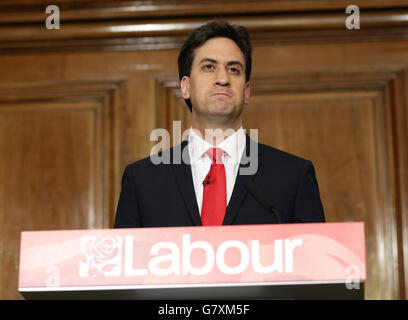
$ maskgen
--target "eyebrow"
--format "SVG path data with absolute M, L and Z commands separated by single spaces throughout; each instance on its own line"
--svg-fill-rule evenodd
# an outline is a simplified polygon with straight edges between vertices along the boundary
M 234 61 L 228 61 L 226 65 L 226 66 L 237 65 L 243 69 L 244 71 L 244 67 L 243 65 L 240 61 L 236 61 L 232 60 Z M 204 59 L 200 60 L 199 64 L 201 64 L 205 62 L 218 63 L 218 61 L 214 59 L 210 58 L 202 58 Z

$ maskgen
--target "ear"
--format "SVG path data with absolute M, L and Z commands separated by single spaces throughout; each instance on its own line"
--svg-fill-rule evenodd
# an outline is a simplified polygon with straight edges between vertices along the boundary
M 190 99 L 190 78 L 186 76 L 183 76 L 182 80 L 181 78 L 180 86 L 181 92 L 183 99 Z
M 249 80 L 246 84 L 245 91 L 245 100 L 244 102 L 246 106 L 249 102 L 250 92 L 250 84 Z

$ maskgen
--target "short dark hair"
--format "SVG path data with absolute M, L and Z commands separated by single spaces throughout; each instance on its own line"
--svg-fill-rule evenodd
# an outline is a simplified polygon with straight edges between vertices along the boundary
M 225 37 L 234 41 L 242 51 L 245 61 L 245 71 L 246 81 L 249 81 L 252 67 L 252 60 L 251 55 L 252 49 L 249 38 L 249 34 L 245 27 L 238 25 L 234 25 L 221 20 L 215 20 L 217 21 L 212 21 L 198 27 L 192 31 L 184 43 L 180 51 L 178 58 L 179 79 L 181 80 L 184 76 L 190 76 L 192 64 L 194 59 L 195 49 L 203 45 L 208 39 L 219 37 Z M 192 107 L 190 99 L 184 99 L 191 113 Z

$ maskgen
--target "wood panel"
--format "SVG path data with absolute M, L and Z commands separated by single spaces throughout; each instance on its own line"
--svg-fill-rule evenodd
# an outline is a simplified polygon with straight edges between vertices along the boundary
M 7 107 L 0 107 L 0 144 L 1 156 L 0 193 L 2 198 L 1 217 L 1 247 L 12 250 L 2 250 L 1 259 L 3 265 L 8 267 L 8 276 L 2 279 L 0 295 L 5 298 L 12 298 L 17 284 L 18 256 L 20 230 L 29 230 L 89 228 L 101 227 L 102 198 L 98 186 L 101 182 L 97 142 L 101 134 L 96 113 L 97 103 L 86 102 L 77 104 L 74 111 L 68 103 L 31 103 L 19 104 Z
M 1 278 L 0 293 L 1 298 L 17 298 L 18 252 L 21 230 L 33 230 L 97 228 L 108 227 L 113 221 L 112 213 L 115 208 L 119 182 L 119 170 L 113 170 L 118 152 L 111 150 L 115 132 L 113 125 L 115 118 L 112 114 L 114 102 L 119 100 L 114 93 L 119 87 L 113 83 L 88 83 L 82 84 L 64 83 L 56 84 L 45 83 L 34 85 L 25 84 L 4 86 L 0 88 L 0 179 L 0 195 L 1 249 L 2 273 L 8 276 Z M 114 141 L 115 146 L 121 145 Z
M 96 20 L 157 17 L 204 16 L 226 14 L 252 14 L 262 12 L 280 12 L 332 10 L 344 10 L 351 3 L 347 0 L 277 0 L 273 1 L 265 0 L 244 1 L 240 0 L 223 0 L 219 1 L 207 0 L 190 1 L 176 0 L 125 1 L 101 0 L 97 1 L 65 0 L 54 0 L 53 4 L 58 5 L 64 16 L 64 21 Z M 0 5 L 0 21 L 4 23 L 14 23 L 43 22 L 45 7 L 51 3 L 41 0 L 22 0 L 18 1 L 8 0 L 3 0 Z M 408 5 L 407 0 L 356 0 L 352 3 L 363 9 L 399 8 Z
M 402 294 L 402 298 L 408 299 L 408 207 L 408 154 L 407 150 L 408 142 L 407 112 L 408 108 L 408 76 L 405 70 L 391 84 L 389 89 L 393 98 L 393 109 L 390 116 L 392 123 L 395 128 L 392 138 L 396 149 L 394 161 L 395 170 L 391 178 L 396 186 L 397 191 L 397 195 L 390 207 L 396 211 L 397 241 L 395 244 L 399 249 L 397 257 L 394 257 L 394 261 L 397 261 L 400 275 L 399 281 Z
M 354 2 L 362 11 L 360 17 L 360 29 L 349 30 L 344 26 L 348 15 L 344 12 L 349 3 L 343 0 L 331 1 L 257 1 L 253 2 L 224 0 L 220 2 L 206 0 L 192 3 L 182 1 L 124 2 L 120 3 L 108 1 L 97 4 L 85 1 L 64 1 L 60 4 L 61 28 L 49 30 L 45 26 L 46 16 L 44 12 L 47 3 L 38 0 L 17 4 L 0 4 L 0 53 L 24 53 L 28 51 L 43 52 L 79 52 L 125 50 L 145 50 L 178 48 L 192 29 L 213 18 L 222 18 L 235 23 L 243 25 L 252 33 L 252 41 L 255 45 L 269 43 L 330 42 L 334 39 L 350 41 L 385 40 L 396 39 L 405 40 L 408 26 L 408 1 L 360 1 Z

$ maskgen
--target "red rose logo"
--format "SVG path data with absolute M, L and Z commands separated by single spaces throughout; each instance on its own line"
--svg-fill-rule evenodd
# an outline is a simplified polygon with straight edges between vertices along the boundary
M 121 261 L 121 238 L 112 236 L 102 237 L 103 238 L 91 237 L 83 237 L 81 246 L 86 258 L 86 262 L 80 262 L 80 277 L 95 277 L 99 274 L 103 274 L 105 276 L 119 276 L 121 271 L 120 265 Z

